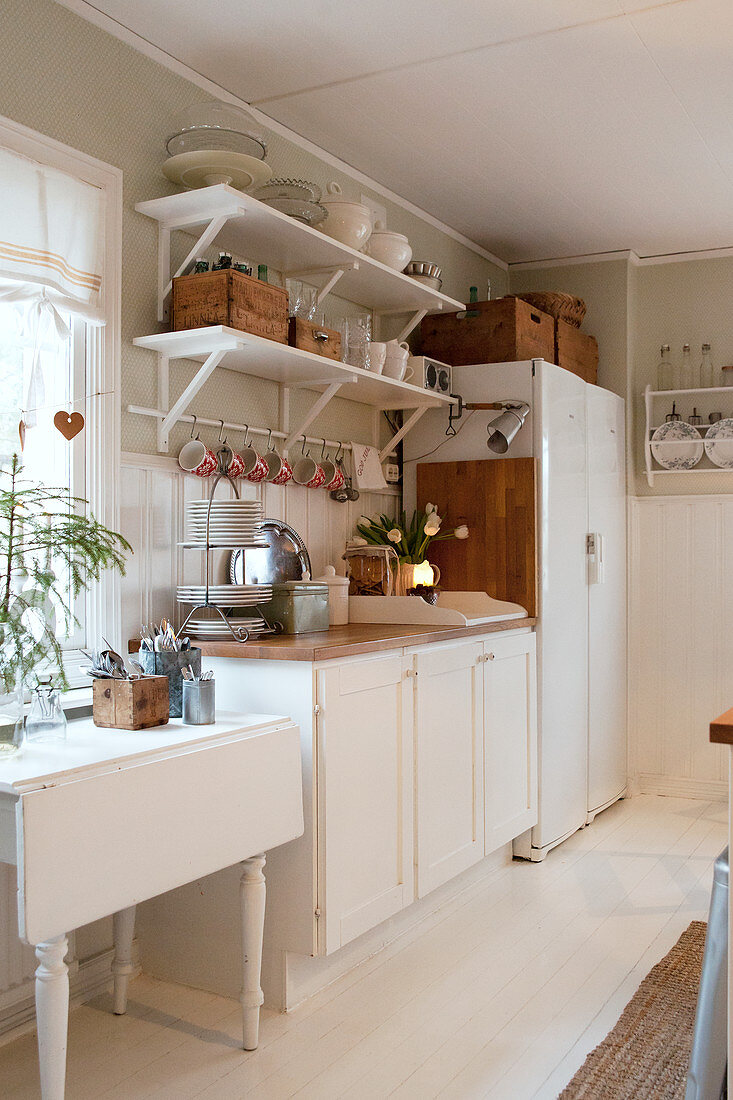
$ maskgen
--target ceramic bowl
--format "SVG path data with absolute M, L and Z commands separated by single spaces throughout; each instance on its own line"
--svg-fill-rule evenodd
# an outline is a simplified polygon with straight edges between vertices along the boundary
M 402 271 L 411 258 L 412 250 L 407 237 L 398 233 L 380 229 L 374 229 L 364 250 L 370 257 L 396 270 Z
M 321 232 L 356 250 L 361 250 L 369 239 L 372 231 L 371 215 L 369 209 L 362 204 L 338 199 L 334 199 L 320 203 L 327 211 L 327 218 L 319 227 Z

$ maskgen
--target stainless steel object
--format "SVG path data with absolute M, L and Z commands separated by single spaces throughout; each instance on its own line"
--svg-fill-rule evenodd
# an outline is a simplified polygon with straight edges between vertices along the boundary
M 686 1100 L 715 1100 L 722 1095 L 726 1072 L 727 1052 L 726 1047 L 728 947 L 729 855 L 727 846 L 715 860 L 713 882 L 701 978 L 697 1003 L 694 1033 L 685 1094 Z
M 311 561 L 304 541 L 295 529 L 280 520 L 266 519 L 259 524 L 259 530 L 267 535 L 268 547 L 263 549 L 235 550 L 230 557 L 229 574 L 232 584 L 273 584 L 290 580 L 302 580 L 305 575 L 311 576 Z
M 280 632 L 287 634 L 297 634 L 325 630 L 329 629 L 329 616 L 328 585 L 320 582 L 291 580 L 273 585 L 273 596 L 271 601 L 262 607 L 263 613 L 268 621 Z
M 198 725 L 203 724 L 212 724 L 215 720 L 215 680 L 211 678 L 191 680 L 185 679 L 183 685 L 182 717 L 184 724 Z
M 405 274 L 412 276 L 423 276 L 431 278 L 440 279 L 442 274 L 442 268 L 437 264 L 432 262 L 412 260 L 405 268 Z
M 185 651 L 162 651 L 154 652 L 141 648 L 138 656 L 145 675 L 163 675 L 169 678 L 169 717 L 181 717 L 182 713 L 183 669 L 190 666 L 196 676 L 200 676 L 201 664 L 201 650 L 195 646 Z

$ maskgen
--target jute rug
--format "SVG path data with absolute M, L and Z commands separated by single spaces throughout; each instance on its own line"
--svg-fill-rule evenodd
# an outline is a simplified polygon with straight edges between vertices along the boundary
M 653 968 L 625 1009 L 617 1024 L 602 1043 L 595 1048 L 561 1094 L 559 1100 L 683 1100 L 693 1035 L 696 1003 L 703 958 L 706 923 L 693 921 L 669 953 Z

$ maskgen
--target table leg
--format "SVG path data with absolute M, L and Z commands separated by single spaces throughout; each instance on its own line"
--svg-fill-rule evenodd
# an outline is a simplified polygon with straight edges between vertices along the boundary
M 42 1099 L 47 1100 L 63 1100 L 65 1087 L 69 997 L 68 967 L 64 961 L 68 948 L 67 936 L 62 935 L 35 946 L 35 953 L 39 964 L 35 973 L 35 997 Z
M 113 992 L 113 1013 L 118 1014 L 126 1013 L 128 986 L 130 977 L 134 970 L 132 959 L 132 947 L 136 909 L 135 905 L 114 913 L 113 918 L 113 934 L 115 951 L 112 969 L 114 985 Z
M 259 854 L 243 862 L 243 871 L 240 882 L 240 894 L 243 948 L 243 986 L 240 999 L 243 1013 L 243 1046 L 245 1050 L 255 1050 L 258 1045 L 260 1007 L 265 999 L 260 985 L 266 893 L 265 878 L 263 872 L 265 864 L 265 854 Z

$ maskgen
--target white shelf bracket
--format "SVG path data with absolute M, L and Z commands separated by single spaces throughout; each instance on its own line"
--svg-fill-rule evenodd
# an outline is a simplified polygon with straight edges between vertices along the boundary
M 385 447 L 380 452 L 378 461 L 383 462 L 420 419 L 428 409 L 428 406 L 422 406 L 415 409 L 402 426 Z
M 170 406 L 169 377 L 169 356 L 161 354 L 158 357 L 158 407 L 167 413 Z M 163 452 L 167 452 L 168 448 L 168 442 L 167 437 L 163 438 L 161 431 L 161 426 L 160 422 L 157 426 L 157 439 L 158 451 Z
M 360 266 L 358 261 L 335 267 L 311 269 L 287 272 L 286 278 L 301 279 L 307 281 L 311 278 L 317 278 L 327 276 L 327 280 L 317 293 L 317 304 L 320 306 L 328 295 L 347 271 L 358 271 Z
M 653 424 L 652 417 L 652 389 L 648 384 L 645 390 L 645 433 L 644 440 L 646 476 L 648 485 L 652 488 L 654 481 L 654 473 L 652 463 L 650 432 Z
M 428 309 L 420 309 L 414 313 L 412 317 L 397 337 L 397 343 L 403 343 L 411 333 L 428 313 Z
M 332 382 L 324 392 L 314 403 L 307 414 L 297 428 L 289 434 L 284 443 L 283 448 L 286 453 L 298 439 L 300 437 L 305 434 L 308 428 L 336 394 L 340 390 L 343 383 L 339 382 Z
M 157 318 L 159 322 L 169 322 L 169 309 L 164 289 L 170 278 L 170 229 L 161 225 L 158 234 L 158 270 L 157 287 L 158 291 Z
M 206 228 L 172 276 L 170 274 L 170 244 L 168 244 L 168 263 L 159 288 L 159 301 L 163 303 L 163 308 L 168 313 L 168 300 L 172 290 L 172 280 L 185 272 L 195 260 L 201 252 L 205 251 L 220 232 L 228 220 L 228 215 L 213 218 L 208 224 Z M 170 230 L 165 230 L 168 236 L 170 242 Z
M 159 447 L 163 445 L 161 449 L 167 450 L 170 432 L 188 407 L 190 403 L 211 375 L 225 354 L 225 349 L 210 353 L 194 377 L 162 421 L 159 427 L 158 436 Z

